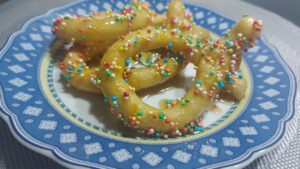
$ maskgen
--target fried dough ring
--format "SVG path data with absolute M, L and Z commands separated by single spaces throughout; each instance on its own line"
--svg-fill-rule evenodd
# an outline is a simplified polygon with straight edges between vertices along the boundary
M 113 39 L 102 42 L 91 42 L 84 45 L 80 45 L 73 47 L 67 52 L 63 62 L 61 62 L 60 67 L 65 77 L 69 84 L 80 90 L 95 93 L 102 93 L 97 86 L 102 81 L 97 76 L 100 68 L 90 68 L 87 63 L 89 61 L 98 55 L 103 54 L 111 44 L 116 41 Z M 155 63 L 143 68 L 128 69 L 124 72 L 128 72 L 124 76 L 124 80 L 128 82 L 132 87 L 138 90 L 145 88 L 154 86 L 165 82 L 179 73 L 182 68 L 186 64 L 181 64 L 183 56 L 182 55 L 174 54 L 174 57 L 170 57 L 166 56 L 168 54 L 163 54 L 161 60 L 155 62 Z M 192 29 L 189 36 L 202 37 L 201 42 L 203 42 L 209 38 L 209 32 L 202 28 L 197 26 Z M 123 50 L 125 51 L 125 46 L 128 46 L 128 42 L 127 45 L 123 46 Z M 139 44 L 130 44 L 133 46 Z
M 95 68 L 90 69 L 86 63 L 96 56 L 105 52 L 108 47 L 116 41 L 115 39 L 111 39 L 103 42 L 88 42 L 83 45 L 78 46 L 70 49 L 70 50 L 66 55 L 63 62 L 61 63 L 60 67 L 64 74 L 69 84 L 75 87 L 80 90 L 96 93 L 102 93 L 95 84 L 100 84 L 101 80 L 97 76 L 99 69 Z M 181 61 L 181 55 L 177 55 L 170 59 L 164 56 L 165 59 L 161 60 L 149 67 L 136 69 L 126 70 L 127 73 L 123 75 L 125 81 L 128 81 L 131 86 L 137 90 L 157 85 L 163 83 L 178 74 L 181 69 L 184 65 L 177 63 Z M 199 26 L 192 25 L 192 19 L 191 15 L 185 13 L 184 5 L 182 4 L 180 0 L 174 0 L 169 4 L 169 8 L 167 14 L 168 18 L 165 23 L 166 27 L 173 28 L 175 33 L 177 27 L 187 28 L 190 32 L 189 36 L 193 37 L 201 37 L 201 42 L 203 42 L 210 37 L 209 32 Z M 138 45 L 138 40 L 133 42 L 129 42 L 120 48 L 126 51 L 127 47 L 131 45 Z M 149 38 L 145 39 L 149 41 Z
M 134 31 L 138 29 L 141 29 L 148 25 L 162 25 L 165 21 L 165 15 L 157 14 L 150 9 L 149 4 L 143 1 L 134 1 L 134 3 L 129 6 L 125 6 L 122 12 L 118 13 L 110 11 L 104 12 L 95 13 L 90 15 L 84 16 L 71 15 L 63 16 L 59 17 L 56 21 L 53 22 L 54 26 L 52 32 L 54 33 L 61 39 L 69 41 L 70 40 L 78 42 L 93 41 L 105 41 L 105 40 L 118 38 L 122 35 L 124 35 L 131 31 Z
M 134 32 L 127 35 L 124 40 L 120 40 L 107 50 L 102 59 L 99 73 L 102 80 L 101 87 L 104 94 L 108 99 L 109 102 L 118 114 L 119 118 L 131 127 L 136 128 L 141 132 L 144 132 L 150 135 L 154 134 L 158 136 L 162 135 L 161 132 L 171 132 L 171 135 L 176 135 L 176 133 L 184 133 L 186 130 L 185 126 L 197 118 L 211 103 L 216 94 L 224 87 L 224 83 L 230 75 L 228 73 L 237 71 L 242 54 L 242 51 L 255 44 L 255 39 L 258 38 L 261 31 L 261 24 L 255 19 L 251 17 L 244 17 L 228 34 L 228 36 L 216 42 L 212 50 L 210 47 L 202 49 L 195 44 L 200 44 L 195 41 L 186 42 L 186 39 L 182 39 L 178 33 L 172 34 L 172 31 L 160 28 L 150 27 L 146 28 L 141 31 L 142 36 L 147 37 L 152 36 L 151 41 L 140 41 L 139 45 L 130 48 L 125 52 L 118 49 L 122 46 L 129 40 L 134 41 L 137 37 L 138 33 Z M 196 77 L 193 86 L 180 101 L 181 103 L 166 109 L 163 108 L 159 109 L 152 107 L 142 101 L 126 82 L 122 79 L 122 75 L 125 65 L 125 60 L 131 56 L 140 52 L 158 48 L 167 46 L 175 51 L 181 51 L 188 53 L 192 56 L 198 56 Z M 122 69 L 111 69 L 104 63 L 113 62 Z M 115 73 L 115 77 L 107 76 L 107 70 Z M 150 28 L 152 33 L 147 33 Z M 212 77 L 210 72 L 215 72 Z M 185 33 L 183 37 L 188 37 Z M 232 60 L 236 60 L 233 64 Z M 154 33 L 158 31 L 161 33 Z

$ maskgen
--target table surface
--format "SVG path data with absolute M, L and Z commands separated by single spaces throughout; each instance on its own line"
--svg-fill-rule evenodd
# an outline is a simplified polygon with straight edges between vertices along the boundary
M 300 87 L 299 79 L 300 77 L 300 50 L 299 46 L 300 42 L 300 18 L 300 12 L 298 8 L 300 4 L 300 0 L 289 0 L 289 2 L 278 0 L 252 0 L 250 3 L 245 0 L 229 0 L 225 1 L 213 0 L 208 1 L 200 0 L 191 0 L 187 2 L 200 3 L 215 9 L 232 17 L 237 19 L 245 13 L 247 13 L 263 20 L 264 22 L 264 35 L 279 51 L 285 60 L 293 70 L 297 79 L 298 90 Z M 46 13 L 49 9 L 64 5 L 74 1 L 70 0 L 0 0 L 0 48 L 2 47 L 9 36 L 16 31 L 20 30 L 21 26 L 29 19 L 35 16 Z M 55 168 L 62 169 L 65 168 L 52 160 L 29 149 L 19 143 L 13 136 L 4 120 L 0 119 L 0 169 L 22 169 Z M 279 146 L 269 153 L 253 161 L 247 168 L 300 168 L 300 136 L 299 101 L 299 91 L 296 103 L 296 114 L 289 124 L 285 137 Z

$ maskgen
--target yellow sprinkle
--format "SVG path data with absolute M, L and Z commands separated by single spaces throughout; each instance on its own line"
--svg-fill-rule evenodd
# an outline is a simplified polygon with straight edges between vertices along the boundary
M 141 32 L 140 28 L 137 32 L 139 35 Z
M 153 113 L 153 111 L 149 111 L 149 114 L 152 115 Z
M 229 51 L 228 49 L 229 53 L 233 53 L 233 49 L 229 49 Z
M 196 66 L 194 66 L 195 71 L 198 67 Z
M 217 80 L 220 81 L 222 79 L 219 77 L 217 77 Z
M 125 47 L 125 51 L 128 51 L 128 49 L 129 48 Z
M 72 86 L 68 83 L 66 84 L 68 88 L 69 87 Z
M 240 48 L 240 46 L 237 46 L 236 49 L 239 50 Z
M 220 47 L 223 48 L 224 46 L 224 44 L 221 44 Z
M 135 115 L 134 117 L 133 115 L 132 120 L 135 121 L 136 119 Z
M 100 84 L 101 82 L 101 80 L 97 80 L 97 84 Z
M 89 66 L 85 66 L 85 70 L 89 70 Z
M 121 46 L 120 49 L 121 50 L 125 49 Z
M 178 63 L 176 61 L 175 65 L 178 66 Z
M 70 39 L 74 42 L 76 39 L 73 37 Z
M 137 116 L 137 119 L 141 119 L 141 116 Z
M 210 62 L 213 63 L 214 63 L 214 60 L 211 59 Z
M 242 40 L 246 40 L 246 39 L 245 35 L 242 39 Z
M 159 75 L 161 73 L 157 72 L 156 71 L 156 75 Z
M 99 71 L 99 68 L 97 68 L 94 70 Z

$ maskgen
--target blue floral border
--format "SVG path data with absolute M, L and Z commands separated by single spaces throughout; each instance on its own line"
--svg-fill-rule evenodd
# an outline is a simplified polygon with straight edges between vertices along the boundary
M 22 30 L 12 35 L 0 54 L 0 77 L 1 107 L 4 117 L 10 125 L 14 134 L 21 140 L 34 147 L 51 151 L 55 158 L 66 163 L 87 167 L 109 168 L 109 166 L 121 168 L 182 168 L 187 165 L 193 168 L 199 167 L 214 168 L 250 163 L 250 158 L 271 147 L 281 139 L 284 133 L 286 122 L 294 115 L 295 87 L 295 77 L 274 48 L 263 39 L 257 43 L 256 47 L 243 56 L 250 68 L 255 88 L 247 108 L 239 117 L 222 129 L 217 132 L 201 138 L 177 143 L 165 144 L 143 144 L 126 142 L 94 134 L 75 125 L 60 115 L 48 102 L 41 92 L 39 81 L 39 69 L 35 66 L 40 65 L 41 57 L 48 49 L 54 39 L 50 30 L 53 19 L 66 12 L 74 12 L 84 13 L 91 10 L 105 10 L 110 7 L 114 9 L 119 8 L 127 2 L 114 0 L 106 1 L 90 1 L 77 2 L 67 6 L 50 11 L 45 15 L 31 19 L 23 26 Z M 187 9 L 193 12 L 197 23 L 219 35 L 232 26 L 235 22 L 209 9 L 198 6 L 187 5 Z M 164 12 L 165 1 L 151 1 L 153 8 L 159 12 Z

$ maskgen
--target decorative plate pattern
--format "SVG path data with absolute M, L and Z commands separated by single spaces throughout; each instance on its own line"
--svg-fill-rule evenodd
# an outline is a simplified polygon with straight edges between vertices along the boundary
M 54 40 L 54 36 L 51 32 L 52 21 L 58 16 L 67 13 L 73 13 L 86 14 L 94 11 L 111 9 L 116 10 L 120 9 L 129 1 L 123 0 L 88 0 L 74 3 L 64 7 L 51 10 L 47 14 L 31 19 L 23 26 L 22 30 L 12 35 L 0 54 L 0 106 L 3 111 L 1 115 L 8 122 L 18 139 L 45 154 L 50 151 L 56 160 L 66 164 L 94 168 L 131 168 L 135 169 L 142 168 L 184 168 L 188 166 L 192 168 L 213 168 L 226 167 L 235 165 L 240 167 L 248 163 L 263 152 L 273 146 L 281 139 L 284 132 L 286 123 L 294 115 L 295 81 L 294 75 L 278 54 L 276 50 L 268 44 L 264 38 L 244 55 L 244 59 L 249 67 L 253 89 L 247 106 L 238 116 L 225 126 L 218 130 L 205 136 L 173 142 L 166 142 L 154 141 L 150 142 L 128 141 L 107 135 L 98 134 L 85 129 L 65 118 L 50 102 L 42 89 L 40 78 L 41 63 L 45 54 Z M 195 5 L 186 4 L 186 8 L 194 13 L 196 23 L 220 36 L 236 22 L 210 9 Z M 164 12 L 167 2 L 160 0 L 149 1 L 155 10 L 160 13 Z M 65 103 L 59 102 L 60 106 Z

